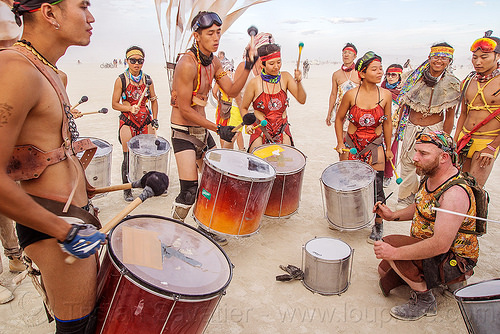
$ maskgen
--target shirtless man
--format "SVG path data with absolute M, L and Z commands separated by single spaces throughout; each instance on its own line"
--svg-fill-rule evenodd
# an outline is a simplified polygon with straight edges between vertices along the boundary
M 413 161 L 416 134 L 423 131 L 443 131 L 450 134 L 454 124 L 454 111 L 459 99 L 460 91 L 460 82 L 449 69 L 453 58 L 454 49 L 448 43 L 439 43 L 432 46 L 427 60 L 415 70 L 411 74 L 405 81 L 399 95 L 398 100 L 400 108 L 400 121 L 396 133 L 397 139 L 402 141 L 400 158 L 401 172 L 400 176 L 403 181 L 400 185 L 398 195 L 398 202 L 408 206 L 413 202 L 419 183 Z
M 500 52 L 500 38 L 492 37 L 490 30 L 484 37 L 477 40 L 472 44 L 471 49 L 473 53 L 472 60 L 475 71 L 464 82 L 464 99 L 462 103 L 462 111 L 457 123 L 457 128 L 454 138 L 457 142 L 486 118 L 500 107 L 500 72 L 499 68 Z M 465 160 L 462 167 L 462 172 L 468 172 L 475 177 L 479 185 L 484 186 L 493 167 L 500 145 L 500 115 L 480 127 L 471 135 L 472 143 L 468 151 L 462 149 Z
M 0 74 L 3 79 L 0 85 L 0 139 L 2 146 L 0 153 L 0 213 L 16 221 L 20 245 L 40 270 L 48 299 L 48 308 L 55 315 L 57 332 L 83 333 L 86 329 L 91 331 L 96 292 L 97 256 L 92 256 L 106 238 L 90 222 L 99 226 L 99 222 L 90 212 L 83 169 L 75 154 L 78 150 L 73 142 L 78 133 L 70 126 L 69 103 L 65 90 L 68 77 L 54 65 L 70 45 L 89 45 L 94 19 L 88 9 L 89 2 L 85 0 L 46 1 L 40 0 L 21 0 L 14 4 L 13 10 L 19 26 L 23 15 L 24 22 L 23 40 L 0 52 Z M 71 265 L 64 264 L 68 253 L 82 259 Z M 73 220 L 83 224 L 71 224 L 59 216 L 74 216 L 74 212 L 79 214 Z M 39 158 L 29 153 L 38 149 L 47 153 L 38 153 Z M 32 162 L 42 165 L 41 170 L 33 170 Z M 92 148 L 91 142 L 86 141 L 87 147 Z M 68 210 L 64 210 L 65 203 L 70 206 Z
M 360 84 L 360 79 L 357 72 L 354 68 L 357 51 L 356 47 L 351 43 L 347 43 L 342 50 L 342 56 L 343 64 L 341 68 L 332 74 L 332 87 L 329 99 L 329 106 L 326 121 L 327 126 L 331 126 L 332 122 L 332 119 L 335 120 L 335 115 L 341 102 L 342 98 L 346 92 Z M 347 132 L 347 121 L 344 125 L 344 132 Z
M 235 134 L 232 130 L 233 126 L 218 126 L 206 118 L 205 109 L 212 80 L 215 79 L 220 87 L 226 92 L 229 97 L 236 97 L 240 92 L 257 57 L 247 57 L 245 68 L 242 75 L 238 76 L 233 83 L 223 70 L 219 58 L 213 56 L 219 45 L 222 21 L 216 13 L 210 12 L 200 12 L 193 20 L 191 24 L 195 41 L 194 45 L 180 58 L 174 73 L 171 106 L 172 105 L 171 123 L 172 131 L 172 143 L 176 160 L 180 182 L 180 192 L 175 201 L 172 214 L 174 219 L 184 220 L 196 199 L 198 187 L 198 168 L 201 168 L 204 153 L 215 145 L 213 138 L 207 130 L 216 131 L 221 139 L 230 142 Z M 255 47 L 251 46 L 250 53 L 255 54 Z M 215 241 L 225 242 L 221 238 Z

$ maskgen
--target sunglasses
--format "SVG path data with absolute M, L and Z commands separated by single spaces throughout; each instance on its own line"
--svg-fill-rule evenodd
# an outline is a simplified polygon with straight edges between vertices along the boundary
M 435 55 L 437 56 L 431 56 L 430 59 L 435 61 L 439 61 L 438 60 L 445 62 L 443 61 L 449 60 L 451 59 L 447 56 L 439 56 Z
M 199 29 L 205 29 L 210 27 L 214 24 L 220 27 L 222 25 L 222 21 L 218 14 L 214 13 L 206 13 L 198 18 L 196 22 L 194 23 L 192 27 L 193 31 L 197 31 Z
M 135 64 L 137 63 L 141 65 L 144 63 L 144 59 L 142 58 L 137 59 L 135 58 L 128 58 L 128 60 L 130 63 L 131 64 Z
M 473 43 L 470 49 L 471 52 L 474 52 L 480 49 L 484 52 L 491 52 L 495 51 L 498 45 L 496 41 L 492 39 L 488 38 L 480 38 Z

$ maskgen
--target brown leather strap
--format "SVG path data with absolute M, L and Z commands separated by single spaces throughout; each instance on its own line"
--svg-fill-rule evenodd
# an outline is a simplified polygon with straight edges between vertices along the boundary
M 41 150 L 33 145 L 21 145 L 15 147 L 7 167 L 7 173 L 14 181 L 23 181 L 38 178 L 48 166 L 58 163 L 66 159 L 67 158 L 63 147 L 58 148 L 47 152 Z M 97 148 L 91 141 L 91 140 L 87 138 L 73 143 L 73 152 L 76 154 L 84 151 L 84 153 L 80 161 L 85 169 L 90 162 Z
M 199 147 L 203 149 L 208 145 L 194 136 L 172 128 L 172 138 L 175 138 L 185 140 L 191 142 L 195 147 Z
M 68 210 L 64 213 L 64 208 L 65 204 L 63 203 L 48 199 L 30 195 L 34 201 L 46 209 L 51 212 L 59 216 L 68 217 L 75 217 L 80 219 L 86 223 L 94 225 L 95 227 L 99 229 L 102 227 L 100 222 L 96 216 L 85 210 L 74 205 L 70 205 Z

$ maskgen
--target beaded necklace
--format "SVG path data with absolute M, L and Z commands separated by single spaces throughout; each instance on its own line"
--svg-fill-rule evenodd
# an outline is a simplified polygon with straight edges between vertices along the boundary
M 482 83 L 486 82 L 499 75 L 500 75 L 500 71 L 498 67 L 493 72 L 489 74 L 484 76 L 478 73 L 475 74 L 475 78 L 478 82 Z
M 268 74 L 265 73 L 264 69 L 262 69 L 261 75 L 262 81 L 263 79 L 266 83 L 267 82 L 275 84 L 279 82 L 281 78 L 281 72 L 279 72 L 276 76 Z
M 140 83 L 142 79 L 143 72 L 141 69 L 138 76 L 135 76 L 131 74 L 128 68 L 127 67 L 126 72 L 130 80 L 136 83 Z
M 344 72 L 349 72 L 353 70 L 355 66 L 355 65 L 353 62 L 351 65 L 347 67 L 348 66 L 342 65 L 342 67 L 341 67 Z
M 58 74 L 58 70 L 56 66 L 49 62 L 42 54 L 38 52 L 35 48 L 30 42 L 23 39 L 22 40 L 18 40 L 14 45 L 18 45 L 23 47 L 30 51 L 32 53 L 43 63 L 48 66 Z

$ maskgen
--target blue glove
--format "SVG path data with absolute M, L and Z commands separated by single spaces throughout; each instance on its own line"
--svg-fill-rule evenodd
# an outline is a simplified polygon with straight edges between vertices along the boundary
M 106 235 L 98 231 L 93 225 L 87 224 L 71 224 L 72 226 L 65 239 L 60 245 L 63 251 L 73 256 L 81 259 L 86 258 L 97 252 L 101 245 L 105 243 Z

